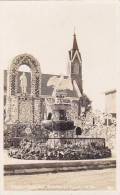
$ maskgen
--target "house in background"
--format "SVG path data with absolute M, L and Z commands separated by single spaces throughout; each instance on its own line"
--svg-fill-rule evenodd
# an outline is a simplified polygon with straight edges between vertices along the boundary
M 105 112 L 108 113 L 113 114 L 111 115 L 116 117 L 116 111 L 117 113 L 116 108 L 116 96 L 117 92 L 114 88 L 114 90 L 110 90 L 105 92 Z

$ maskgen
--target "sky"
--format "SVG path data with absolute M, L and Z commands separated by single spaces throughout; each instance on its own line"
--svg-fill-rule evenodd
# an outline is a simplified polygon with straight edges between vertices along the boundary
M 104 98 L 104 92 L 112 89 L 116 89 L 117 66 L 116 61 L 116 25 L 117 21 L 116 4 L 110 3 L 86 3 L 69 1 L 55 2 L 50 1 L 42 2 L 14 2 L 16 1 L 10 2 L 1 2 L 0 11 L 0 33 L 0 63 L 3 69 L 7 69 L 14 57 L 19 54 L 26 53 L 33 55 L 40 63 L 42 73 L 61 74 L 65 74 L 67 70 L 68 56 L 68 51 L 72 48 L 74 28 L 76 33 L 79 48 L 82 58 L 83 80 L 83 90 L 93 102 L 93 107 L 99 109 L 104 110 L 105 105 Z

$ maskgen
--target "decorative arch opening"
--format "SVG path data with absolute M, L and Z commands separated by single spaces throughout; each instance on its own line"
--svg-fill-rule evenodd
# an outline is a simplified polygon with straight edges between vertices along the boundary
M 17 92 L 18 94 L 22 94 L 22 91 L 25 90 L 26 90 L 27 95 L 28 94 L 31 94 L 31 88 L 32 84 L 31 86 L 32 82 L 32 72 L 30 68 L 28 67 L 30 66 L 25 65 L 21 65 L 18 69 L 18 73 L 17 82 L 18 86 L 17 84 Z M 24 77 L 23 75 L 24 73 Z
M 29 67 L 31 71 L 31 95 L 37 96 L 38 98 L 41 93 L 41 71 L 39 62 L 31 55 L 29 54 L 23 54 L 16 56 L 13 60 L 10 67 L 10 76 L 9 80 L 10 84 L 10 95 L 17 95 L 18 91 L 18 76 L 19 70 L 21 66 L 25 65 Z
M 18 70 L 18 71 L 23 72 L 31 72 L 31 70 L 29 66 L 25 65 L 21 65 Z

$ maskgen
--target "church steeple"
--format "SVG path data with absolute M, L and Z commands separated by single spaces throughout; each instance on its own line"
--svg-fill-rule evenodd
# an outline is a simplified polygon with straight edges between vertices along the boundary
M 77 40 L 75 32 L 74 31 L 73 38 L 73 44 L 72 48 L 69 52 L 69 57 L 71 61 L 75 56 L 77 52 L 77 54 L 80 62 L 81 61 L 82 61 L 80 52 L 79 51 Z
M 73 40 L 73 44 L 72 48 L 69 52 L 69 74 L 71 78 L 73 83 L 77 82 L 76 83 L 81 93 L 82 94 L 83 94 L 82 83 L 82 60 L 81 55 L 79 51 L 78 45 L 75 32 L 74 31 Z

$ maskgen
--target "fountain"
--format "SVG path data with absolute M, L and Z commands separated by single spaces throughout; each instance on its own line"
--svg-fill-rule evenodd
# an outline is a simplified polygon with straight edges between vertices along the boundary
M 41 124 L 46 128 L 48 128 L 52 130 L 53 131 L 57 131 L 57 132 L 61 131 L 64 132 L 68 130 L 73 130 L 75 128 L 74 125 L 74 121 L 69 119 L 68 118 L 68 112 L 71 108 L 71 104 L 69 103 L 64 102 L 64 98 L 62 97 L 63 98 L 59 97 L 57 97 L 56 96 L 55 101 L 51 106 L 52 113 L 49 113 L 47 119 L 48 120 L 43 120 Z
M 73 120 L 70 116 L 71 108 L 71 100 L 66 98 L 67 94 L 65 90 L 61 89 L 57 86 L 59 88 L 56 88 L 55 93 L 54 100 L 55 101 L 50 104 L 49 103 L 50 112 L 48 112 L 47 119 L 41 121 L 41 128 L 37 130 L 36 128 L 34 136 L 33 133 L 28 128 L 26 132 L 28 134 L 25 139 L 24 137 L 18 148 L 14 153 L 10 151 L 10 155 L 15 158 L 26 159 L 31 159 L 36 160 L 34 159 L 43 160 L 70 160 L 93 159 L 97 159 L 101 158 L 110 157 L 111 155 L 111 150 L 107 147 L 105 145 L 105 138 L 77 137 L 78 129 L 82 134 L 80 127 L 76 127 L 74 123 L 74 118 Z M 47 132 L 47 136 L 45 136 L 43 132 Z M 40 136 L 43 134 L 44 136 Z

